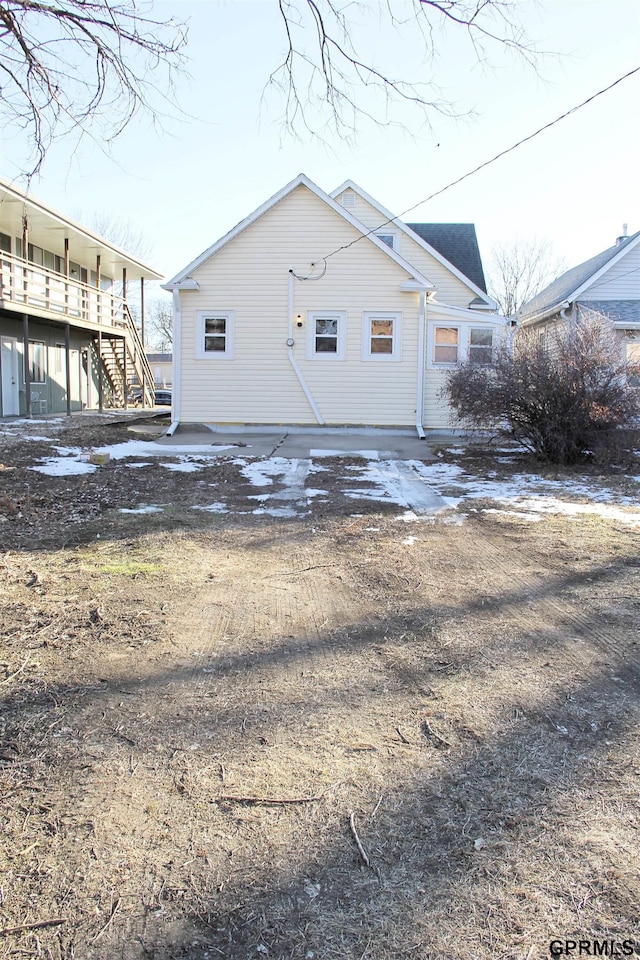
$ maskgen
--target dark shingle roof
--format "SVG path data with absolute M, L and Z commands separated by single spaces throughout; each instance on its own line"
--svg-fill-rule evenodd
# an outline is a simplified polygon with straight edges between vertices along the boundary
M 613 323 L 625 323 L 634 324 L 640 322 L 640 299 L 635 300 L 611 300 L 607 301 L 595 300 L 590 300 L 580 301 L 578 304 L 579 311 L 583 314 L 593 311 L 608 317 Z
M 621 244 L 616 244 L 579 265 L 568 270 L 539 293 L 520 310 L 519 315 L 521 319 L 538 314 L 560 304 L 567 299 L 620 252 L 622 248 Z M 622 242 L 627 246 L 640 235 L 640 231 Z
M 475 225 L 471 223 L 409 223 L 406 225 L 416 233 L 485 293 L 487 288 L 475 230 Z

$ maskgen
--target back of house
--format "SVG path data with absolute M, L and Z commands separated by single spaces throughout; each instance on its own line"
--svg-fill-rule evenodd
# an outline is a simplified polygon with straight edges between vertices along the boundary
M 404 225 L 350 180 L 327 195 L 302 173 L 193 261 L 164 286 L 174 294 L 173 424 L 201 422 L 216 425 L 376 426 L 418 430 L 451 426 L 448 409 L 438 394 L 447 370 L 462 361 L 486 362 L 504 325 L 486 291 L 473 225 Z M 448 243 L 455 264 L 436 248 Z

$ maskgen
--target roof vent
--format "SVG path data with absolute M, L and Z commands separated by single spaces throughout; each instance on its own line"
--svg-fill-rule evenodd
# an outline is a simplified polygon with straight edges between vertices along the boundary
M 347 190 L 341 195 L 341 200 L 343 207 L 347 208 L 351 208 L 355 207 L 356 203 L 356 196 L 355 192 L 351 190 Z
M 616 238 L 616 245 L 622 245 L 628 238 L 628 224 L 624 222 L 623 226 L 623 230 L 622 234 Z

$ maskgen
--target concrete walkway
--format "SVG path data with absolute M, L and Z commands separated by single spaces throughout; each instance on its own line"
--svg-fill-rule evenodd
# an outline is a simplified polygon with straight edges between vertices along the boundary
M 429 436 L 427 440 L 420 440 L 415 432 L 366 428 L 359 430 L 354 429 L 308 428 L 255 429 L 245 428 L 212 430 L 204 425 L 185 425 L 179 427 L 172 436 L 160 436 L 157 440 L 159 445 L 173 446 L 180 445 L 205 447 L 208 453 L 214 453 L 217 447 L 221 453 L 228 453 L 230 447 L 237 446 L 242 450 L 242 455 L 253 458 L 268 458 L 276 456 L 292 459 L 317 459 L 322 457 L 359 456 L 369 460 L 412 460 L 429 461 L 435 459 L 431 447 L 456 443 L 454 434 L 439 433 Z

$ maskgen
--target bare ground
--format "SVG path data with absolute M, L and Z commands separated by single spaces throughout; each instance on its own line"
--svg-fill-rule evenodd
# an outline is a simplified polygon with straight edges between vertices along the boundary
M 464 523 L 426 522 L 407 528 L 392 505 L 349 501 L 341 492 L 344 460 L 313 479 L 329 496 L 312 500 L 308 516 L 280 520 L 252 513 L 251 491 L 230 457 L 196 474 L 172 473 L 157 463 L 140 471 L 112 461 L 90 476 L 49 478 L 28 469 L 51 446 L 36 439 L 0 437 L 0 830 L 0 957 L 93 960 L 290 958 L 294 960 L 536 960 L 550 956 L 551 940 L 629 941 L 640 955 L 639 534 L 617 521 L 549 516 L 537 525 L 499 514 L 472 513 Z M 85 417 L 60 427 L 61 442 L 88 447 L 129 437 L 128 426 Z M 477 469 L 500 474 L 514 469 L 488 451 L 473 450 Z M 218 490 L 237 511 L 219 515 L 191 509 L 210 502 Z M 164 504 L 162 514 L 122 514 L 118 508 L 144 502 Z M 591 479 L 628 490 L 624 474 Z

